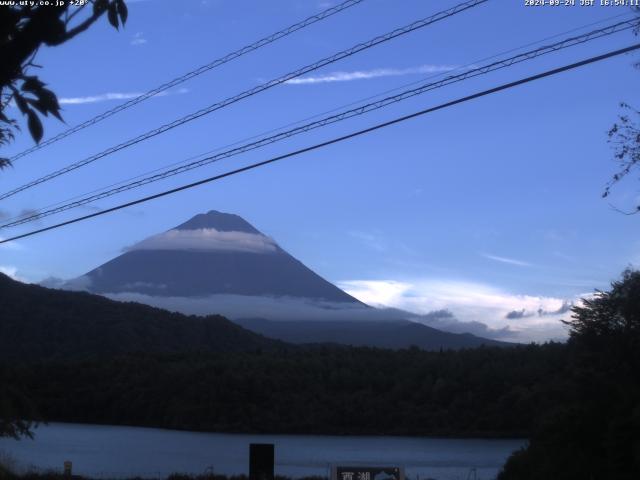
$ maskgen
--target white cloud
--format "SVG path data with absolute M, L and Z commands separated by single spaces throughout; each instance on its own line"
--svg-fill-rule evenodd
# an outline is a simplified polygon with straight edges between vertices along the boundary
M 247 318 L 260 318 L 272 320 L 376 320 L 382 320 L 383 315 L 376 317 L 376 310 L 354 303 L 335 302 L 295 297 L 277 297 L 222 294 L 212 295 L 205 297 L 181 297 L 159 296 L 128 292 L 121 293 L 108 293 L 104 295 L 119 301 L 134 301 L 181 313 L 197 315 L 220 314 L 232 319 Z
M 381 68 L 369 70 L 353 71 L 348 72 L 342 71 L 333 72 L 322 75 L 302 77 L 291 79 L 284 83 L 295 85 L 353 81 L 356 80 L 365 80 L 383 77 L 396 76 L 401 76 L 417 74 L 434 73 L 450 71 L 459 67 L 448 65 L 420 65 L 422 66 L 401 69 L 393 68 Z
M 76 97 L 64 97 L 57 99 L 61 105 L 69 105 L 88 104 L 116 100 L 127 100 L 135 98 L 144 94 L 140 92 L 111 92 L 92 96 Z M 154 97 L 163 97 L 168 95 L 183 94 L 188 93 L 189 90 L 185 88 L 181 88 L 174 91 L 165 91 L 157 93 Z
M 509 341 L 520 342 L 528 342 L 529 338 L 518 338 L 518 334 L 508 326 L 500 328 L 492 328 L 482 322 L 476 321 L 469 321 L 463 322 L 456 318 L 452 313 L 447 310 L 440 310 L 413 317 L 411 320 L 427 325 L 434 328 L 454 333 L 469 333 L 486 338 Z
M 39 282 L 39 285 L 47 288 L 74 291 L 88 291 L 92 284 L 92 279 L 88 276 L 85 275 L 68 280 L 66 280 L 56 277 L 49 277 Z
M 62 105 L 70 105 L 94 103 L 113 100 L 126 100 L 138 97 L 143 94 L 139 92 L 122 93 L 114 92 L 96 95 L 80 97 L 67 97 L 59 98 L 59 103 Z
M 524 261 L 505 257 L 488 254 L 485 253 L 481 255 L 488 259 L 499 262 L 517 266 L 525 267 L 529 267 L 533 266 L 532 264 Z
M 370 305 L 393 307 L 421 315 L 438 310 L 449 310 L 455 317 L 455 321 L 466 323 L 480 322 L 490 329 L 502 331 L 507 327 L 511 333 L 509 339 L 515 341 L 541 341 L 566 337 L 566 329 L 559 320 L 569 318 L 570 314 L 565 307 L 570 302 L 578 303 L 579 298 L 569 299 L 531 295 L 516 295 L 491 286 L 472 282 L 433 280 L 421 280 L 414 283 L 382 280 L 355 280 L 340 282 L 338 285 L 349 294 Z M 522 311 L 527 312 L 536 312 L 536 315 L 508 315 L 513 311 Z M 539 311 L 545 312 L 540 316 Z
M 67 290 L 82 291 L 88 291 L 92 284 L 92 279 L 86 275 L 78 277 L 65 282 L 63 288 Z
M 22 280 L 17 274 L 17 269 L 16 267 L 8 266 L 4 266 L 0 265 L 0 273 L 4 274 L 15 280 L 19 281 L 23 281 Z
M 254 253 L 274 253 L 277 249 L 277 244 L 270 238 L 260 234 L 235 231 L 221 231 L 211 228 L 209 229 L 181 230 L 173 230 L 150 237 L 129 248 L 129 250 L 188 250 L 211 251 L 236 251 Z
M 146 37 L 145 39 L 143 33 L 144 32 L 139 32 L 135 33 L 130 43 L 133 46 L 139 46 L 147 43 Z
M 125 289 L 132 289 L 132 290 L 141 288 L 153 290 L 163 290 L 167 288 L 167 284 L 158 284 L 149 282 L 137 281 L 130 283 L 124 284 L 122 288 Z
M 193 315 L 221 314 L 233 320 L 258 318 L 276 321 L 333 321 L 366 322 L 411 321 L 424 324 L 439 329 L 455 333 L 470 333 L 487 338 L 502 340 L 519 341 L 518 334 L 507 327 L 499 329 L 493 329 L 480 322 L 461 322 L 448 311 L 436 311 L 423 315 L 419 315 L 393 308 L 371 308 L 361 305 L 292 297 L 275 297 L 232 295 L 221 294 L 204 297 L 168 297 L 128 292 L 104 295 L 114 300 L 139 302 L 172 311 Z
M 345 281 L 343 282 L 338 282 L 338 286 L 345 291 L 359 300 L 369 305 L 380 307 L 386 306 L 389 307 L 403 308 L 398 303 L 398 299 L 403 297 L 404 294 L 410 290 L 411 284 L 394 281 Z M 425 312 L 414 312 L 415 313 L 427 313 Z

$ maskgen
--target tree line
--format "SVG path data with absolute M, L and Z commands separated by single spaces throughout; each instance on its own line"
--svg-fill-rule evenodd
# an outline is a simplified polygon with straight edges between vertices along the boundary
M 561 381 L 560 371 L 566 360 L 567 350 L 559 344 L 508 349 L 495 347 L 460 351 L 428 352 L 415 348 L 397 351 L 368 348 L 328 347 L 245 352 L 176 354 L 172 355 L 134 354 L 111 359 L 88 359 L 81 362 L 36 362 L 13 370 L 45 419 L 72 422 L 152 426 L 178 429 L 229 432 L 475 436 L 525 436 L 530 432 L 535 411 L 543 405 L 551 407 L 556 400 L 554 390 Z

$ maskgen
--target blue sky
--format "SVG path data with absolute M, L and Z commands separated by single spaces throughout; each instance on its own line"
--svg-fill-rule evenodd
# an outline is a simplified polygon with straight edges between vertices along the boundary
M 321 275 L 369 302 L 424 312 L 447 307 L 464 320 L 479 319 L 493 326 L 532 329 L 532 338 L 558 336 L 557 317 L 507 320 L 504 313 L 513 310 L 554 310 L 595 288 L 604 288 L 629 264 L 640 264 L 639 218 L 617 214 L 608 203 L 630 208 L 640 195 L 636 178 L 620 184 L 608 202 L 599 197 L 616 168 L 606 134 L 618 115 L 620 100 L 637 104 L 639 72 L 631 66 L 638 57 L 627 55 L 455 107 L 290 160 L 160 200 L 0 247 L 0 269 L 27 281 L 78 276 L 121 253 L 123 248 L 211 209 L 240 214 Z M 415 81 L 629 11 L 623 7 L 525 7 L 521 1 L 491 0 L 486 4 L 307 75 L 317 80 L 283 85 L 113 155 L 55 181 L 3 201 L 0 208 L 8 216 L 39 208 Z M 65 46 L 40 51 L 36 62 L 45 67 L 37 72 L 63 100 L 65 122 L 71 126 L 118 104 L 120 100 L 149 89 L 336 3 L 315 0 L 241 1 L 199 0 L 129 0 L 130 14 L 127 26 L 118 33 L 104 21 Z M 169 121 L 414 20 L 455 5 L 458 1 L 366 0 L 361 4 L 213 71 L 16 162 L 15 168 L 0 173 L 3 192 Z M 102 208 L 297 148 L 511 80 L 633 43 L 637 38 L 626 32 L 411 99 L 398 105 L 94 204 Z M 32 145 L 27 134 L 3 151 L 8 156 Z M 53 119 L 45 124 L 45 137 L 64 130 L 65 126 Z M 39 226 L 90 212 L 87 208 L 44 220 Z M 28 230 L 33 225 L 0 232 L 4 238 Z

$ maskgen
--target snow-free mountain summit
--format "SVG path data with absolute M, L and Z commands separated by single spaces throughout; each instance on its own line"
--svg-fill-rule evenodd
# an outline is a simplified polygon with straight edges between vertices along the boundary
M 205 214 L 199 214 L 177 227 L 147 238 L 126 249 L 124 253 L 67 284 L 67 288 L 79 288 L 117 300 L 139 302 L 182 313 L 201 315 L 221 314 L 240 325 L 269 337 L 295 343 L 337 343 L 393 348 L 405 348 L 414 344 L 426 349 L 459 348 L 501 343 L 471 335 L 440 331 L 414 320 L 416 316 L 400 310 L 371 308 L 322 278 L 284 250 L 271 238 L 261 232 L 239 216 L 212 210 Z
M 265 235 L 239 216 L 212 210 L 205 214 L 196 215 L 188 221 L 168 231 L 148 238 L 128 248 L 126 252 L 84 275 L 84 283 L 89 291 L 102 294 L 133 293 L 164 297 L 202 297 L 214 295 L 239 295 L 259 297 L 291 297 L 358 305 L 363 306 L 360 302 L 321 277 L 285 251 L 272 239 Z

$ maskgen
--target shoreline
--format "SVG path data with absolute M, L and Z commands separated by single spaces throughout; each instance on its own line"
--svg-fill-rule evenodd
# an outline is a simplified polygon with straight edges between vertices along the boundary
M 33 433 L 36 433 L 37 428 L 55 425 L 113 428 L 131 428 L 145 430 L 154 430 L 168 432 L 177 432 L 208 435 L 261 436 L 280 437 L 301 436 L 348 438 L 346 437 L 363 438 L 377 437 L 382 438 L 409 438 L 443 440 L 480 440 L 485 441 L 498 440 L 528 441 L 528 437 L 524 435 L 513 435 L 496 433 L 488 436 L 485 432 L 477 435 L 437 434 L 387 433 L 327 433 L 291 431 L 265 432 L 228 430 L 228 431 L 195 430 L 191 428 L 170 428 L 161 426 L 119 423 L 80 422 L 76 421 L 53 420 L 45 422 L 40 422 L 37 427 L 33 427 Z

